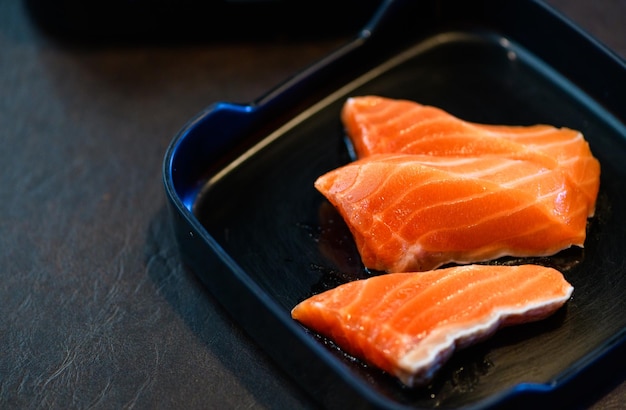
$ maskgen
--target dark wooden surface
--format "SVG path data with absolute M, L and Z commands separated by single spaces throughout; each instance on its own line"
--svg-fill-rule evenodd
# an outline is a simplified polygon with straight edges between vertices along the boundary
M 214 101 L 249 102 L 344 42 L 342 35 L 294 40 L 215 39 L 208 41 L 171 44 L 76 44 L 56 40 L 34 23 L 21 0 L 0 0 L 0 347 L 0 408 L 314 408 L 312 400 L 291 382 L 233 322 L 191 273 L 181 267 L 169 228 L 160 168 L 167 144 L 188 119 Z M 550 0 L 552 5 L 626 59 L 626 0 Z M 621 408 L 626 400 L 625 374 L 617 374 L 604 391 L 581 392 L 581 408 Z

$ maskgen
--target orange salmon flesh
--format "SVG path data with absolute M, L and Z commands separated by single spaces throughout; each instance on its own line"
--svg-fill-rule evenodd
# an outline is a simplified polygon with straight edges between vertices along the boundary
M 600 166 L 580 132 L 546 125 L 524 126 L 482 125 L 463 121 L 439 109 L 404 100 L 366 96 L 349 98 L 343 107 L 342 119 L 359 159 L 325 174 L 315 180 L 315 186 L 341 214 L 353 236 L 364 265 L 370 269 L 391 272 L 432 270 L 448 263 L 467 264 L 495 259 L 504 256 L 524 257 L 552 255 L 572 246 L 584 247 L 587 219 L 594 215 L 599 186 Z
M 307 299 L 293 308 L 292 317 L 308 328 L 331 339 L 346 352 L 395 376 L 407 386 L 418 386 L 429 382 L 457 348 L 468 346 L 490 336 L 500 327 L 543 319 L 556 311 L 570 298 L 573 288 L 556 269 L 535 265 L 507 266 L 469 265 L 423 272 L 390 273 L 347 283 Z

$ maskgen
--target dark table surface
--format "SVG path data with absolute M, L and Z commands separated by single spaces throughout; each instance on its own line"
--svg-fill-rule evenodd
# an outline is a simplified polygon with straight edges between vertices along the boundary
M 0 0 L 0 347 L 0 408 L 249 408 L 313 408 L 315 403 L 256 346 L 191 274 L 180 263 L 166 212 L 160 166 L 168 143 L 186 121 L 215 101 L 249 102 L 346 41 L 343 32 L 323 37 L 215 38 L 198 41 L 114 43 L 67 42 L 51 35 L 35 24 L 21 0 Z M 622 57 L 626 57 L 626 0 L 550 0 L 551 4 Z M 626 400 L 626 374 L 616 374 L 605 390 L 581 392 L 581 408 L 620 408 Z

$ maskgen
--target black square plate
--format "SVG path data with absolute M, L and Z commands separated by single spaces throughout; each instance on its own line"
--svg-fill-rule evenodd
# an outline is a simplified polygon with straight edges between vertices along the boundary
M 326 407 L 433 408 L 485 408 L 507 404 L 563 404 L 600 380 L 610 364 L 622 365 L 626 327 L 626 166 L 626 67 L 622 61 L 541 2 L 528 1 L 392 1 L 383 3 L 374 18 L 346 45 L 250 105 L 220 103 L 210 106 L 187 124 L 174 139 L 164 160 L 164 180 L 182 258 L 233 316 L 277 362 Z M 310 333 L 289 317 L 292 306 L 321 289 L 366 276 L 349 234 L 312 183 L 318 176 L 351 160 L 338 114 L 347 97 L 367 94 L 406 99 L 437 106 L 467 121 L 502 124 L 549 124 L 582 130 L 603 169 L 596 216 L 590 220 L 585 250 L 566 251 L 538 262 L 559 267 L 576 290 L 566 309 L 542 322 L 504 329 L 488 341 L 456 353 L 429 387 L 405 389 L 392 377 L 348 357 L 329 342 Z

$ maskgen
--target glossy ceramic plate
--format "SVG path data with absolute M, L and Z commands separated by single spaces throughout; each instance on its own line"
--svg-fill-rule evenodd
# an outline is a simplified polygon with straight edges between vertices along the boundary
M 182 257 L 238 322 L 285 370 L 326 407 L 433 408 L 486 408 L 508 404 L 563 404 L 598 384 L 616 357 L 622 358 L 626 327 L 626 260 L 623 251 L 626 240 L 626 129 L 625 122 L 626 70 L 623 62 L 543 4 L 535 2 L 391 1 L 383 4 L 370 23 L 342 48 L 250 105 L 215 104 L 190 121 L 173 140 L 164 160 L 164 181 Z M 475 122 L 503 124 L 549 124 L 580 129 L 603 167 L 596 216 L 590 220 L 585 248 L 565 251 L 555 256 L 532 261 L 558 267 L 575 288 L 573 297 L 559 313 L 541 322 L 503 329 L 486 342 L 456 353 L 429 386 L 408 390 L 392 377 L 351 358 L 327 340 L 308 331 L 289 317 L 292 306 L 321 290 L 367 276 L 346 227 L 326 200 L 312 187 L 316 177 L 351 160 L 338 114 L 347 97 L 368 94 L 408 99 L 443 108 L 458 117 Z

